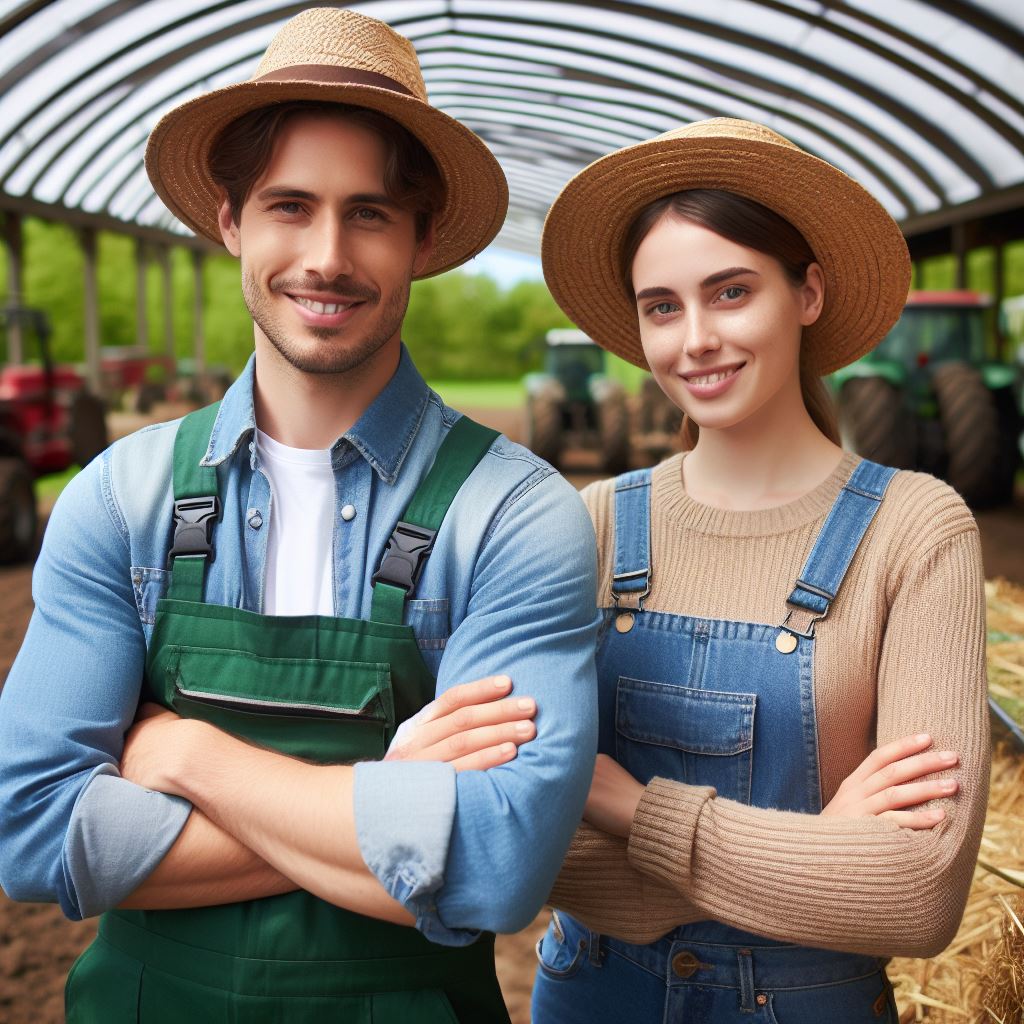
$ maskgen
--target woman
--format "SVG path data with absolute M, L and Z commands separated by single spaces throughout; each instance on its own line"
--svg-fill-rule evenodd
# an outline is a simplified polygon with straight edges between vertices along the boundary
M 591 486 L 585 493 L 601 551 L 600 754 L 585 817 L 550 902 L 559 909 L 539 946 L 534 1021 L 853 1022 L 898 1019 L 883 965 L 892 954 L 930 956 L 948 944 L 959 923 L 979 843 L 987 786 L 983 579 L 976 526 L 956 493 L 928 475 L 884 469 L 844 452 L 819 378 L 868 352 L 897 320 L 910 280 L 906 246 L 895 223 L 859 184 L 764 127 L 714 118 L 599 159 L 570 182 L 550 211 L 542 243 L 546 278 L 558 303 L 599 345 L 651 371 L 667 396 L 685 412 L 690 450 L 657 467 Z

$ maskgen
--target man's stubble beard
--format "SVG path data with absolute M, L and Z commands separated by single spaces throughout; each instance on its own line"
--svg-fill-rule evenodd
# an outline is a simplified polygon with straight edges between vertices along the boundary
M 324 375 L 348 373 L 367 362 L 400 330 L 409 302 L 411 282 L 406 281 L 403 287 L 391 293 L 380 307 L 380 317 L 365 336 L 357 338 L 349 345 L 344 339 L 348 327 L 334 328 L 303 327 L 303 332 L 324 343 L 311 350 L 304 350 L 302 346 L 294 343 L 286 330 L 275 317 L 270 303 L 264 295 L 251 271 L 244 270 L 242 277 L 243 298 L 251 317 L 266 338 L 289 364 L 301 372 Z

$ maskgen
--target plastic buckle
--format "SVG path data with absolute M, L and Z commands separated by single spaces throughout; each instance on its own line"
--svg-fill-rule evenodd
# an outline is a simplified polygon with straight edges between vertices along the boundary
M 380 566 L 371 579 L 372 586 L 381 582 L 404 589 L 407 594 L 413 591 L 417 584 L 427 557 L 431 552 L 437 531 L 400 521 L 389 539 Z
M 212 528 L 220 514 L 220 502 L 217 496 L 184 499 L 175 501 L 173 514 L 175 526 L 173 544 L 168 556 L 168 565 L 172 567 L 175 557 L 203 557 L 212 562 L 214 558 L 214 549 L 211 542 Z

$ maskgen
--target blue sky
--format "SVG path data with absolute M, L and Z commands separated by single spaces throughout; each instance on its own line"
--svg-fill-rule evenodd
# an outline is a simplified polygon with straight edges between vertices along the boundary
M 539 258 L 499 248 L 491 247 L 459 269 L 472 273 L 484 273 L 495 279 L 502 288 L 507 288 L 524 279 L 535 280 L 542 280 L 543 276 Z

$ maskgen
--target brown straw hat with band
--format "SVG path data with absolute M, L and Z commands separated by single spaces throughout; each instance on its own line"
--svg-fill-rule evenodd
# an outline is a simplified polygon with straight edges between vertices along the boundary
M 222 88 L 186 102 L 164 116 L 149 137 L 145 165 L 156 192 L 175 215 L 198 234 L 221 244 L 217 215 L 220 197 L 207 169 L 211 144 L 229 123 L 253 109 L 293 100 L 340 102 L 379 111 L 405 127 L 423 143 L 436 163 L 448 194 L 435 222 L 435 244 L 427 265 L 419 277 L 428 277 L 461 264 L 481 251 L 498 232 L 505 218 L 508 200 L 507 182 L 498 162 L 484 143 L 464 125 L 429 104 L 421 69 L 412 43 L 382 22 L 347 9 L 318 8 L 304 11 L 287 22 L 274 38 L 250 81 Z
M 824 271 L 826 304 L 817 322 L 804 329 L 802 355 L 808 370 L 823 375 L 851 363 L 874 347 L 898 319 L 909 290 L 911 259 L 898 225 L 875 198 L 844 173 L 760 124 L 732 118 L 714 118 L 675 129 L 650 140 L 615 152 L 592 163 L 567 184 L 548 213 L 543 232 L 542 255 L 546 281 L 559 306 L 593 341 L 637 366 L 647 367 L 640 340 L 635 299 L 620 275 L 620 255 L 628 227 L 648 204 L 669 194 L 690 189 L 717 189 L 739 194 L 774 210 L 801 232 Z

